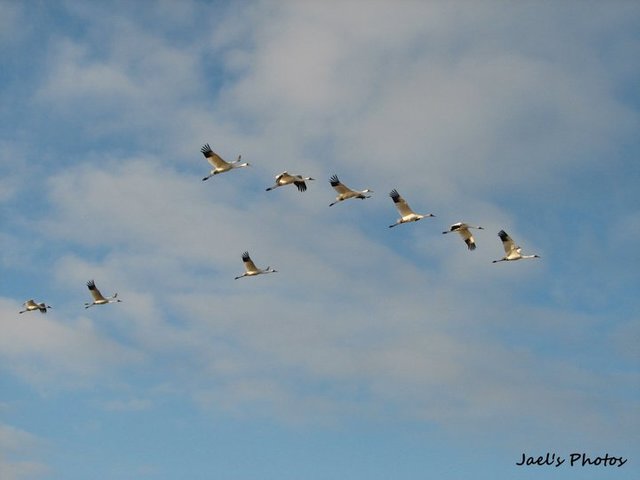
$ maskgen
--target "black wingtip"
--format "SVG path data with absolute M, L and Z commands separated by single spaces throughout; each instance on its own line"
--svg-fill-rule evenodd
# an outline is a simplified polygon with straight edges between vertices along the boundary
M 339 184 L 340 182 L 337 175 L 335 174 L 330 177 L 330 182 L 332 186 L 335 186 Z
M 503 230 L 500 230 L 498 233 L 499 238 L 503 241 L 507 241 L 509 239 L 509 235 Z
M 95 289 L 95 284 L 94 280 L 89 280 L 86 284 L 87 286 L 90 290 Z
M 250 258 L 249 252 L 248 251 L 244 251 L 242 255 L 242 260 L 245 261 L 249 260 Z

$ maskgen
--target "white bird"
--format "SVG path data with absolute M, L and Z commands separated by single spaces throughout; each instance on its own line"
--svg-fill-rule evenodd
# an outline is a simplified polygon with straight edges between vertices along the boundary
M 23 304 L 25 308 L 26 309 L 19 312 L 21 314 L 26 312 L 38 310 L 42 313 L 47 313 L 47 309 L 53 308 L 49 305 L 47 305 L 43 302 L 44 303 L 37 303 L 32 299 L 30 299 L 23 303 Z
M 402 196 L 398 193 L 396 189 L 393 189 L 389 195 L 393 199 L 394 204 L 401 216 L 394 225 L 389 225 L 389 229 L 403 223 L 414 222 L 426 217 L 432 217 L 436 216 L 432 214 L 417 214 L 410 208 L 408 204 Z
M 272 273 L 278 272 L 274 269 L 269 266 L 265 269 L 261 269 L 256 266 L 251 259 L 248 252 L 245 251 L 242 255 L 242 259 L 244 263 L 245 269 L 245 273 L 234 278 L 237 279 L 247 276 L 253 276 L 261 274 Z
M 305 181 L 312 181 L 316 179 L 309 177 L 304 177 L 300 175 L 295 175 L 289 174 L 286 170 L 275 177 L 276 182 L 274 186 L 267 188 L 266 191 L 270 191 L 276 188 L 290 184 L 294 184 L 301 193 L 307 190 L 307 186 Z
M 211 150 L 209 144 L 205 144 L 201 149 L 201 151 L 213 168 L 210 172 L 210 174 L 202 179 L 203 181 L 208 180 L 211 176 L 226 172 L 233 169 L 250 166 L 248 162 L 240 163 L 241 159 L 241 155 L 239 155 L 237 160 L 233 162 L 228 162 L 224 160 L 217 154 Z
M 462 222 L 458 222 L 450 226 L 450 230 L 441 232 L 445 234 L 453 232 L 456 232 L 460 234 L 467 246 L 468 250 L 475 250 L 476 247 L 475 240 L 469 229 L 485 229 L 480 226 L 472 226 Z
M 364 194 L 374 191 L 367 189 L 358 192 L 347 187 L 339 181 L 337 175 L 333 175 L 330 179 L 331 186 L 338 192 L 335 202 L 332 203 L 328 206 L 332 206 L 342 201 L 352 198 L 358 198 L 363 199 L 370 198 L 370 196 Z
M 95 285 L 94 280 L 87 281 L 87 286 L 93 298 L 94 299 L 92 303 L 85 303 L 85 309 L 95 305 L 103 305 L 109 303 L 123 302 L 121 301 L 123 300 L 117 299 L 117 293 L 109 297 L 104 297 Z
M 511 261 L 523 259 L 536 258 L 540 258 L 540 256 L 536 254 L 530 255 L 521 255 L 521 247 L 515 244 L 515 243 L 507 233 L 502 229 L 498 234 L 503 244 L 505 252 L 505 256 L 498 260 L 493 260 L 493 264 L 502 261 Z

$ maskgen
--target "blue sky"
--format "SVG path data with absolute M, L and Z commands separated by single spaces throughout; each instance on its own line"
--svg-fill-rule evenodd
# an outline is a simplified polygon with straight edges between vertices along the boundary
M 640 235 L 639 154 L 640 7 L 634 2 L 313 2 L 185 2 L 0 1 L 0 242 L 0 471 L 2 479 L 296 479 L 479 478 L 630 479 L 639 477 L 638 255 L 634 240 Z M 622 456 L 629 459 L 624 467 L 516 467 L 523 452 Z M 201 181 L 210 169 L 199 150 L 206 143 L 228 161 L 240 155 L 252 166 Z M 398 216 L 387 193 L 395 187 L 417 211 L 437 216 L 388 230 Z M 504 254 L 496 232 L 503 229 L 539 260 L 491 264 Z M 328 206 L 336 197 L 327 180 L 334 173 L 353 189 L 373 188 L 372 198 Z M 480 225 L 475 252 L 468 252 L 460 238 L 440 233 L 458 220 Z M 290 187 L 264 192 L 282 170 L 315 177 L 304 194 Z M 89 278 L 106 294 L 118 292 L 123 303 L 84 310 Z M 275 266 L 277 274 L 237 280 L 246 249 L 259 266 Z M 17 312 L 29 297 L 54 306 L 47 314 Z

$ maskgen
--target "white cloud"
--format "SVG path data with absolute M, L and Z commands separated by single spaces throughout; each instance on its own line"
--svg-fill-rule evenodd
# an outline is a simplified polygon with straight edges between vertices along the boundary
M 45 315 L 33 313 L 18 315 L 17 305 L 9 299 L 0 299 L 0 310 L 4 319 L 8 319 L 3 328 L 5 333 L 0 340 L 0 354 L 5 363 L 3 369 L 26 380 L 35 386 L 53 389 L 75 387 L 92 383 L 100 377 L 107 378 L 116 369 L 123 366 L 138 364 L 142 359 L 142 355 L 105 337 L 87 317 L 79 318 L 72 323 L 52 310 Z
M 55 69 L 49 78 L 41 94 L 45 98 L 51 98 L 61 102 L 72 100 L 76 98 L 83 100 L 99 99 L 105 105 L 116 100 L 127 99 L 143 93 L 118 66 L 94 60 L 85 47 L 64 38 L 59 43 L 57 50 L 54 54 L 55 59 L 52 63 Z
M 254 9 L 239 23 L 251 30 L 252 45 L 232 51 L 233 58 L 247 58 L 235 85 L 224 90 L 220 103 L 240 114 L 260 119 L 258 131 L 286 146 L 295 144 L 298 152 L 314 144 L 331 145 L 316 162 L 326 169 L 342 168 L 368 178 L 383 178 L 416 191 L 427 189 L 435 196 L 471 203 L 496 190 L 530 194 L 541 188 L 549 192 L 563 187 L 555 177 L 594 166 L 621 139 L 637 129 L 639 117 L 612 94 L 613 84 L 605 63 L 588 56 L 587 32 L 580 30 L 568 38 L 551 26 L 536 27 L 522 20 L 541 13 L 525 7 L 509 7 L 510 17 L 501 11 L 505 6 L 485 5 L 462 12 L 443 3 L 405 2 L 401 9 L 386 2 L 369 4 L 362 10 L 360 2 L 341 3 L 341 9 L 305 4 L 266 5 L 258 22 Z M 523 41 L 505 41 L 519 24 L 527 24 Z M 538 34 L 547 36 L 541 45 L 531 42 Z M 491 12 L 498 14 L 497 31 Z M 514 26 L 506 20 L 516 17 Z
M 36 477 L 41 477 L 49 472 L 49 468 L 45 465 L 37 461 L 24 458 L 33 456 L 34 452 L 42 443 L 40 439 L 29 433 L 6 424 L 0 423 L 0 474 L 3 480 L 21 480 Z
M 96 140 L 118 136 L 137 134 L 145 136 L 151 132 L 149 145 L 161 148 L 171 144 L 173 149 L 176 142 L 168 141 L 185 122 L 184 104 L 197 105 L 204 95 L 204 78 L 199 63 L 201 48 L 195 45 L 175 45 L 117 13 L 109 12 L 104 15 L 111 20 L 110 29 L 99 28 L 89 33 L 90 39 L 79 39 L 71 36 L 53 35 L 49 45 L 48 61 L 39 86 L 34 96 L 34 105 L 42 111 L 48 112 L 52 121 L 64 121 L 73 124 L 86 135 Z M 93 4 L 83 15 L 92 16 L 97 4 Z

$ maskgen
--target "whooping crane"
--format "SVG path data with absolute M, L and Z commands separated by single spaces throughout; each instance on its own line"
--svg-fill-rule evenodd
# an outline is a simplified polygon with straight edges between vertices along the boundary
M 245 273 L 234 278 L 237 279 L 247 276 L 253 276 L 261 274 L 272 273 L 278 272 L 269 266 L 265 269 L 258 269 L 251 259 L 248 252 L 245 251 L 242 255 L 242 259 L 244 263 L 245 269 Z
M 208 180 L 211 176 L 226 172 L 235 168 L 250 166 L 248 162 L 240 163 L 241 155 L 239 155 L 237 160 L 233 162 L 228 162 L 224 160 L 210 148 L 209 144 L 205 144 L 201 149 L 201 151 L 213 168 L 210 172 L 210 174 L 202 179 L 204 181 Z
M 117 293 L 109 297 L 104 297 L 95 285 L 94 280 L 87 281 L 87 286 L 94 300 L 92 303 L 85 303 L 85 309 L 95 305 L 103 305 L 109 303 L 123 302 L 121 301 L 123 300 L 117 299 Z
M 493 260 L 493 264 L 502 261 L 513 261 L 523 259 L 536 258 L 540 258 L 540 256 L 536 254 L 530 255 L 521 255 L 521 247 L 515 244 L 515 243 L 507 233 L 502 229 L 498 234 L 503 244 L 505 252 L 505 256 L 498 260 Z
M 300 175 L 295 175 L 289 174 L 286 170 L 275 177 L 276 182 L 274 186 L 267 188 L 266 191 L 270 191 L 276 188 L 290 184 L 294 184 L 300 192 L 306 191 L 307 187 L 305 181 L 307 180 L 312 181 L 316 179 L 309 177 L 304 177 Z
M 445 234 L 453 232 L 456 232 L 460 234 L 466 244 L 468 249 L 472 251 L 476 249 L 476 246 L 474 238 L 469 229 L 485 229 L 480 226 L 472 226 L 462 222 L 458 222 L 450 226 L 450 230 L 441 232 Z
M 364 199 L 371 197 L 364 193 L 374 192 L 370 189 L 366 189 L 361 191 L 356 191 L 351 189 L 347 187 L 339 181 L 338 177 L 334 174 L 330 179 L 331 186 L 338 192 L 335 202 L 332 203 L 328 206 L 332 206 L 342 201 L 352 198 L 357 198 Z
M 398 193 L 396 189 L 393 189 L 388 195 L 393 199 L 394 204 L 401 216 L 394 225 L 389 225 L 389 229 L 403 223 L 414 222 L 426 217 L 432 217 L 436 216 L 432 214 L 417 214 L 410 208 L 408 204 L 402 196 Z
M 37 303 L 32 299 L 30 299 L 23 303 L 25 309 L 19 312 L 21 314 L 29 311 L 33 311 L 38 310 L 42 313 L 47 313 L 47 309 L 53 308 L 49 305 L 47 305 L 43 302 L 44 303 Z

